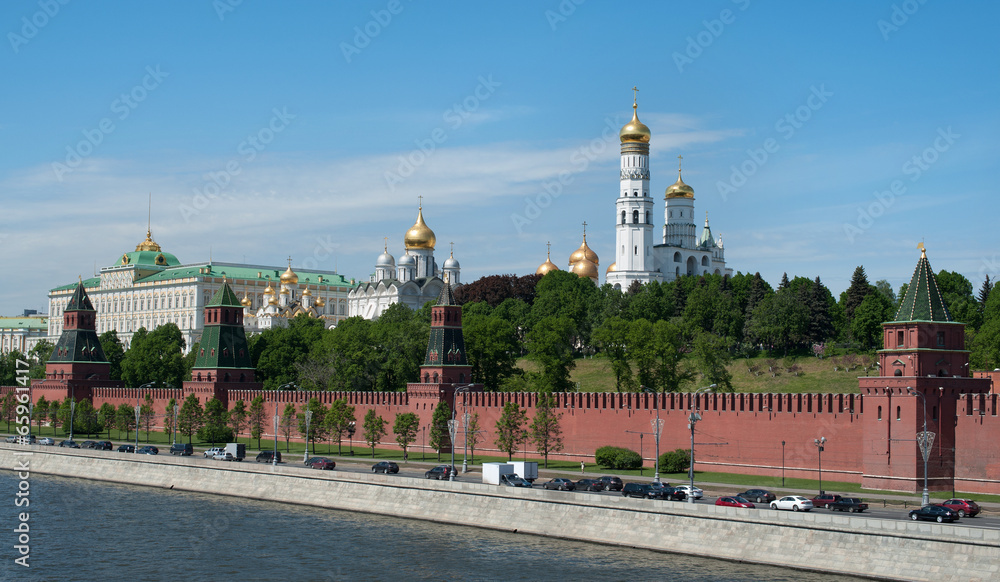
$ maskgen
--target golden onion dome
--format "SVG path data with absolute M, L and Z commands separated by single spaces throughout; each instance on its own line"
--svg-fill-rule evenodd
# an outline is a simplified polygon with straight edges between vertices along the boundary
M 544 275 L 552 271 L 557 271 L 560 269 L 547 257 L 546 261 L 542 264 L 536 269 L 536 275 Z
M 276 305 L 279 303 L 278 302 L 277 298 L 272 295 L 268 301 L 268 305 Z
M 666 189 L 665 194 L 665 199 L 676 198 L 694 198 L 694 191 L 692 187 L 683 182 L 679 170 L 677 181 Z
M 598 278 L 598 268 L 597 264 L 585 258 L 577 262 L 573 265 L 572 272 L 577 275 L 595 280 Z
M 572 267 L 578 262 L 584 259 L 594 263 L 595 265 L 599 265 L 599 259 L 597 254 L 587 245 L 585 232 L 583 236 L 583 241 L 580 247 L 572 253 L 569 259 L 569 266 Z
M 609 273 L 617 271 L 616 270 L 616 262 L 615 262 L 610 265 L 609 266 L 606 271 L 606 275 Z
M 298 284 L 298 278 L 297 274 L 292 271 L 289 260 L 289 265 L 285 272 L 282 273 L 280 277 L 280 282 L 283 284 Z
M 249 297 L 245 292 L 245 294 L 243 298 L 240 302 L 242 306 L 247 307 L 251 307 L 252 305 L 252 301 Z
M 418 208 L 418 216 L 414 225 L 405 233 L 404 240 L 405 249 L 426 249 L 433 250 L 436 242 L 436 237 L 434 233 L 425 223 L 422 214 L 422 206 Z
M 310 290 L 307 286 L 301 295 L 304 296 L 311 296 L 312 294 Z
M 147 228 L 147 235 L 145 240 L 137 245 L 135 251 L 150 251 L 161 252 L 162 250 L 160 246 L 152 240 L 151 235 L 151 231 Z
M 265 295 L 274 295 L 274 290 L 269 282 L 266 288 L 263 293 Z
M 635 102 L 633 105 L 633 117 L 620 131 L 620 143 L 632 142 L 649 143 L 651 136 L 651 130 L 637 118 L 637 106 Z
M 323 296 L 318 296 L 315 302 L 315 306 L 320 308 L 325 306 L 325 302 L 322 297 Z
M 287 287 L 282 286 L 282 287 L 279 292 L 280 295 L 288 295 L 291 293 L 290 292 Z

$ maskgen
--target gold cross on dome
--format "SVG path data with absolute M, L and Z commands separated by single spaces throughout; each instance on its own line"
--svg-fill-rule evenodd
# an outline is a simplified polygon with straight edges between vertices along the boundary
M 386 237 L 384 237 L 384 247 L 386 253 L 387 251 L 387 242 L 388 238 Z
M 587 223 L 585 220 L 582 224 L 583 228 L 583 233 L 585 238 L 586 233 L 586 229 Z
M 633 86 L 632 91 L 633 89 L 634 99 L 634 104 L 636 104 L 637 98 L 637 94 L 638 90 L 636 86 Z
M 422 200 L 423 196 L 421 195 L 417 197 L 419 201 L 418 203 L 418 207 L 422 209 Z
M 678 166 L 679 171 L 681 170 L 682 160 L 682 155 L 678 155 L 678 161 L 679 159 Z

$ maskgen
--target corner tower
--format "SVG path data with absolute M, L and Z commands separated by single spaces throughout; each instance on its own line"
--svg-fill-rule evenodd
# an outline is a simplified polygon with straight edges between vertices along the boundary
M 436 305 L 432 306 L 430 336 L 425 359 L 420 371 L 422 383 L 464 384 L 471 382 L 471 367 L 468 362 L 465 349 L 462 322 L 462 307 L 455 303 L 450 282 L 446 281 L 441 290 Z

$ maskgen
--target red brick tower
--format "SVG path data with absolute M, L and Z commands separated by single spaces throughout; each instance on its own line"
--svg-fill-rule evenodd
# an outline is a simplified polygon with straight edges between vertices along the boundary
M 943 301 L 925 251 L 921 245 L 922 253 L 894 321 L 883 323 L 884 348 L 878 352 L 882 376 L 859 378 L 859 385 L 864 401 L 863 478 L 862 487 L 915 492 L 923 489 L 924 463 L 917 441 L 917 434 L 925 429 L 934 434 L 927 466 L 929 490 L 951 491 L 954 483 L 955 447 L 962 445 L 955 442 L 956 406 L 960 394 L 989 392 L 989 380 L 969 377 L 969 352 L 965 348 L 964 324 L 953 321 Z

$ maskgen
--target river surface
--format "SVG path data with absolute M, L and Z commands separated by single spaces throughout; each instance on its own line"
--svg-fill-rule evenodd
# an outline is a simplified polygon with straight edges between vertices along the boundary
M 606 580 L 635 580 L 825 582 L 859 580 L 854 578 L 633 549 L 418 521 L 409 519 L 41 475 L 29 476 L 29 507 L 14 507 L 20 480 L 11 471 L 0 471 L 0 493 L 3 559 L 0 580 L 64 580 L 68 581 L 157 580 L 181 581 L 198 580 L 336 581 L 347 580 Z M 15 564 L 18 514 L 29 510 L 30 568 Z

